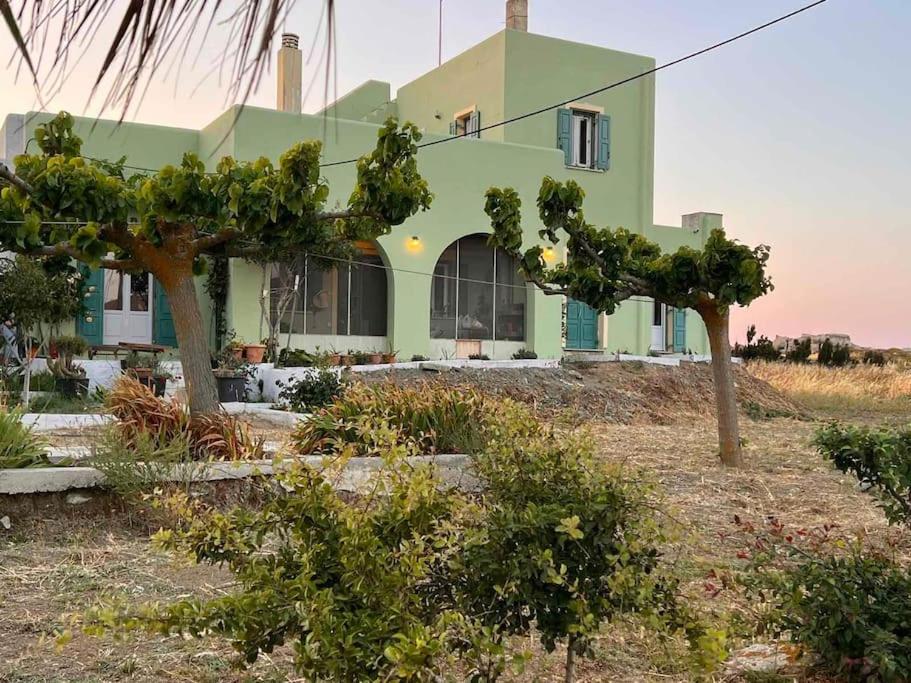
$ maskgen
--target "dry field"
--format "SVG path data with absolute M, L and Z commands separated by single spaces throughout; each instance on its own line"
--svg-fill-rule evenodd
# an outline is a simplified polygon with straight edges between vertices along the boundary
M 638 373 L 642 370 L 579 369 L 581 379 L 561 376 L 561 381 L 578 383 L 589 398 L 605 395 L 626 397 L 623 410 L 632 417 L 623 425 L 605 405 L 589 406 L 596 418 L 575 428 L 590 429 L 603 457 L 657 481 L 661 493 L 655 509 L 681 532 L 666 556 L 687 578 L 692 600 L 719 614 L 746 614 L 751 607 L 732 589 L 711 598 L 702 587 L 711 569 L 721 572 L 737 566 L 741 544 L 732 536 L 734 515 L 758 521 L 771 514 L 788 524 L 807 526 L 836 522 L 845 533 L 864 533 L 877 540 L 892 537 L 910 553 L 911 539 L 886 526 L 872 499 L 824 463 L 808 445 L 818 423 L 833 417 L 869 422 L 878 418 L 877 406 L 886 420 L 900 420 L 901 397 L 859 407 L 848 401 L 811 404 L 812 417 L 791 399 L 807 398 L 803 392 L 824 389 L 821 379 L 810 390 L 795 384 L 791 398 L 778 395 L 763 384 L 742 375 L 737 382 L 767 414 L 793 413 L 797 418 L 742 419 L 749 467 L 735 473 L 716 466 L 714 427 L 703 406 L 681 408 L 658 424 L 637 407 L 640 396 L 653 396 L 656 403 L 676 394 L 677 383 L 698 384 L 698 376 L 665 374 L 646 369 L 635 385 L 604 387 L 619 380 L 613 373 Z M 67 614 L 81 611 L 105 595 L 125 595 L 137 600 L 167 600 L 193 592 L 211 596 L 232 589 L 227 574 L 158 554 L 149 548 L 146 536 L 155 523 L 111 498 L 100 496 L 77 508 L 56 500 L 13 522 L 10 531 L 0 531 L 0 681 L 291 681 L 288 652 L 277 652 L 244 673 L 232 668 L 233 651 L 223 643 L 146 636 L 125 642 L 79 636 L 61 652 L 56 651 L 49 636 L 67 623 Z M 606 630 L 591 659 L 580 662 L 580 681 L 692 681 L 675 643 L 662 643 L 629 624 Z M 539 653 L 532 668 L 512 681 L 559 681 L 562 652 Z M 721 673 L 715 681 L 826 681 L 797 662 L 783 677 L 746 678 Z M 773 383 L 785 381 L 762 369 L 756 372 Z

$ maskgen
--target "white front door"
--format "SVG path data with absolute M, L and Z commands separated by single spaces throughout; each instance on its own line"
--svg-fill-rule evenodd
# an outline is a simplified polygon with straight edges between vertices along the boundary
M 120 342 L 137 343 L 152 343 L 152 279 L 150 274 L 132 274 L 109 270 L 104 270 L 104 281 L 103 343 L 115 345 Z
M 653 302 L 653 317 L 651 329 L 651 340 L 650 349 L 656 351 L 664 351 L 666 348 L 666 335 L 665 331 L 666 311 L 665 305 L 658 302 Z

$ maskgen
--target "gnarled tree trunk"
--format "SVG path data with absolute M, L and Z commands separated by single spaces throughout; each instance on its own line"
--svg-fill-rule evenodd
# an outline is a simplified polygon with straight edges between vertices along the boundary
M 191 414 L 196 415 L 215 412 L 220 409 L 217 393 L 217 387 L 210 360 L 210 354 L 196 292 L 191 264 L 187 267 L 183 264 L 174 264 L 176 267 L 154 275 L 167 293 L 176 333 L 188 400 Z
M 739 431 L 737 400 L 734 382 L 729 337 L 729 311 L 720 312 L 711 302 L 696 307 L 706 327 L 710 345 L 715 393 L 719 441 L 719 454 L 722 464 L 728 467 L 744 467 Z

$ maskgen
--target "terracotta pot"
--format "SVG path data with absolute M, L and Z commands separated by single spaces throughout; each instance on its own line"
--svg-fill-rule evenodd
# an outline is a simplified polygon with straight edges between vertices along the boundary
M 340 357 L 340 364 L 343 366 L 353 366 L 355 363 L 355 358 L 353 355 L 343 354 Z
M 339 366 L 341 363 L 341 354 L 334 353 L 328 355 L 327 358 L 328 364 L 331 366 Z
M 396 353 L 383 353 L 382 356 L 382 362 L 386 364 L 391 364 L 396 362 Z
M 368 364 L 379 364 L 383 362 L 383 353 L 370 353 L 368 359 Z
M 265 355 L 266 347 L 265 345 L 254 344 L 244 345 L 244 351 L 247 361 L 253 364 L 257 364 L 262 363 Z

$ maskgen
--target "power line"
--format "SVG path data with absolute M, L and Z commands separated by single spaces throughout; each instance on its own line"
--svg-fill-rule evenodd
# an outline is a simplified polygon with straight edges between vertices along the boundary
M 472 135 L 512 124 L 565 106 L 572 103 L 610 90 L 632 82 L 713 51 L 778 24 L 827 2 L 827 0 L 818 0 L 731 37 L 648 70 L 584 93 L 576 95 L 562 101 L 497 122 L 480 127 L 477 131 L 471 131 Z M 456 135 L 418 144 L 417 148 L 422 149 L 452 142 L 467 137 L 467 131 Z M 356 163 L 359 157 L 320 164 L 320 169 Z M 124 164 L 123 168 L 156 173 L 157 169 Z M 90 157 L 83 157 L 98 162 L 103 161 Z M 213 176 L 213 171 L 206 173 Z
M 641 73 L 634 75 L 599 88 L 541 108 L 485 126 L 480 127 L 477 131 L 471 131 L 472 136 L 481 132 L 505 126 L 550 111 L 560 108 L 572 103 L 604 92 L 637 80 L 712 51 L 789 19 L 822 4 L 828 0 L 816 0 L 815 2 L 717 43 L 669 62 L 660 65 Z M 444 138 L 416 145 L 419 149 L 443 144 L 467 137 L 467 131 L 453 137 Z M 321 164 L 319 168 L 323 168 L 358 162 L 356 158 L 346 160 Z

